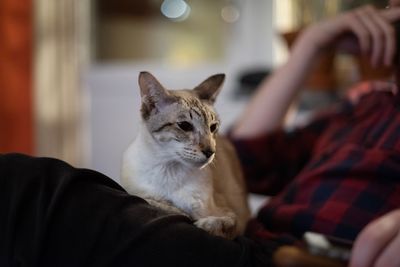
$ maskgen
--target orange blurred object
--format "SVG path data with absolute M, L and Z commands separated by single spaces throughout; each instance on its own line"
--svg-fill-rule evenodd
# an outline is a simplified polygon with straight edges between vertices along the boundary
M 273 262 L 276 267 L 344 267 L 348 264 L 343 263 L 345 262 L 338 261 L 324 257 L 312 255 L 306 251 L 297 247 L 293 246 L 282 246 L 275 251 L 273 255 Z
M 32 17 L 32 0 L 1 0 L 0 3 L 0 102 L 0 152 L 19 152 L 33 154 L 33 127 L 32 82 L 32 30 L 33 26 Z

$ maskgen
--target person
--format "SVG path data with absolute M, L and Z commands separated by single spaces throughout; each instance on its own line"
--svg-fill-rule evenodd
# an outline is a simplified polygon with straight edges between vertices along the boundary
M 361 55 L 369 56 L 372 67 L 391 66 L 396 59 L 396 35 L 392 24 L 400 18 L 400 1 L 390 1 L 390 8 L 378 10 L 368 5 L 308 27 L 297 40 L 285 65 L 262 83 L 237 123 L 232 128 L 229 135 L 237 150 L 243 166 L 250 192 L 275 195 L 259 212 L 256 218 L 249 223 L 248 234 L 253 239 L 263 240 L 289 233 L 299 238 L 306 231 L 314 231 L 355 241 L 350 262 L 351 267 L 372 266 L 400 266 L 400 258 L 396 255 L 400 249 L 400 186 L 398 178 L 400 171 L 400 100 L 397 94 L 397 86 L 393 82 L 381 81 L 364 82 L 350 90 L 347 100 L 319 116 L 305 127 L 287 132 L 283 128 L 282 123 L 290 105 L 298 93 L 309 73 L 318 54 L 325 49 L 331 49 L 340 38 L 351 32 L 357 38 Z
M 301 86 L 319 50 L 331 43 L 343 33 L 354 32 L 358 37 L 362 51 L 371 55 L 373 64 L 390 64 L 395 52 L 395 47 L 391 23 L 400 18 L 400 8 L 393 7 L 387 10 L 379 11 L 369 7 L 360 8 L 310 27 L 299 38 L 287 63 L 262 85 L 242 117 L 230 133 L 235 144 L 240 154 L 248 179 L 249 188 L 260 191 L 270 188 L 280 192 L 249 225 L 249 238 L 240 237 L 232 241 L 213 236 L 195 227 L 187 217 L 156 209 L 138 197 L 129 195 L 117 184 L 107 177 L 92 170 L 78 169 L 56 159 L 31 157 L 18 154 L 0 155 L 0 266 L 248 266 L 271 266 L 272 255 L 281 242 L 272 240 L 270 232 L 298 235 L 308 229 L 357 238 L 351 260 L 351 266 L 398 266 L 398 260 L 395 256 L 399 242 L 398 186 L 394 184 L 398 176 L 397 133 L 400 125 L 396 98 L 385 92 L 364 95 L 364 90 L 355 90 L 350 99 L 329 114 L 324 114 L 304 129 L 289 133 L 279 130 L 288 106 Z M 365 91 L 377 90 L 393 92 L 392 85 L 376 82 Z M 346 218 L 340 213 L 352 205 L 357 206 L 357 213 L 351 213 Z M 253 158 L 256 163 L 258 158 L 263 160 L 253 172 L 247 165 Z M 272 148 L 253 155 L 261 139 L 264 148 Z M 346 202 L 346 197 L 361 196 L 361 200 Z M 275 165 L 284 153 L 288 161 Z M 294 148 L 300 145 L 300 150 L 282 151 L 290 146 Z M 351 137 L 352 145 L 344 144 Z M 260 170 L 268 174 L 259 176 Z M 282 216 L 281 225 L 276 219 Z M 378 177 L 369 184 L 371 177 Z M 365 203 L 374 204 L 369 208 Z M 380 145 L 388 148 L 380 150 Z

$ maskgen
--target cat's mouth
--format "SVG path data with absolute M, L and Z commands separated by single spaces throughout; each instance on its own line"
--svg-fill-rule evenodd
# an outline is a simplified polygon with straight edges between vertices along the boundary
M 212 155 L 212 156 L 208 158 L 204 157 L 205 158 L 191 157 L 186 157 L 183 155 L 179 155 L 183 161 L 184 163 L 197 168 L 202 169 L 212 162 L 214 159 L 215 155 Z
M 213 155 L 209 158 L 208 158 L 202 166 L 200 166 L 200 169 L 202 169 L 212 162 L 214 159 L 215 155 Z

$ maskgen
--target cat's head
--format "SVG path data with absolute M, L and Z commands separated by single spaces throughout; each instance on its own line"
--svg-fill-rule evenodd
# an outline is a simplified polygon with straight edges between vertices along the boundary
M 147 72 L 141 72 L 139 76 L 139 83 L 142 101 L 141 110 L 141 114 L 143 121 L 152 137 L 160 146 L 160 153 L 171 160 L 180 162 L 186 165 L 194 167 L 203 167 L 212 161 L 215 155 L 216 149 L 216 136 L 220 122 L 218 117 L 213 107 L 214 102 L 220 90 L 225 78 L 225 74 L 218 74 L 210 77 L 193 89 L 173 90 L 166 90 L 154 76 Z

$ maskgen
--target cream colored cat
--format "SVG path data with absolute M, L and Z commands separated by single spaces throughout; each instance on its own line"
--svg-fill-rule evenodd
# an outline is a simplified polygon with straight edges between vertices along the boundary
M 166 90 L 149 72 L 141 72 L 139 76 L 139 83 L 142 100 L 141 114 L 142 120 L 139 132 L 135 140 L 128 148 L 123 157 L 122 176 L 122 184 L 129 193 L 137 195 L 145 199 L 151 204 L 161 208 L 188 215 L 195 221 L 195 225 L 207 231 L 212 234 L 229 238 L 233 238 L 242 233 L 250 214 L 247 203 L 247 198 L 239 162 L 231 145 L 227 140 L 218 136 L 219 120 L 217 114 L 212 106 L 225 78 L 224 74 L 213 75 L 192 90 Z

